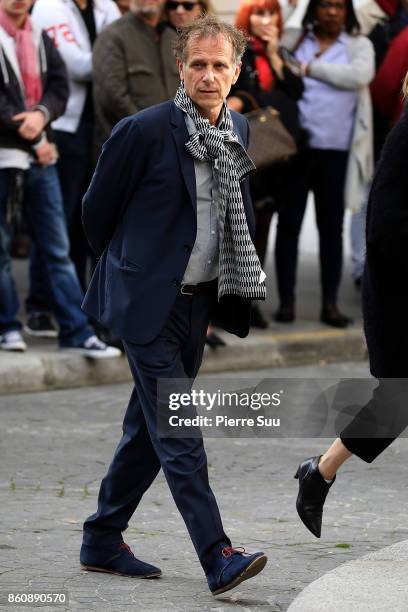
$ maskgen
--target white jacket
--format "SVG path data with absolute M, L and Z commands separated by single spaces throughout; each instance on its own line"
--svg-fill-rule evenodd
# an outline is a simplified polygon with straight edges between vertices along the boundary
M 74 0 L 36 0 L 32 16 L 34 22 L 48 33 L 64 60 L 68 70 L 70 90 L 70 95 L 65 114 L 52 124 L 54 129 L 65 131 L 72 133 L 77 130 L 86 99 L 87 84 L 92 78 L 92 52 L 87 29 L 77 6 Z M 94 0 L 94 14 L 97 33 L 112 22 L 121 16 L 119 9 L 113 0 Z

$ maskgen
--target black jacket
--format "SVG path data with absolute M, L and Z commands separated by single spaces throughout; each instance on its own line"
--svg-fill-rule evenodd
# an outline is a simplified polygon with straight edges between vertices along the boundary
M 32 153 L 31 145 L 36 143 L 39 139 L 31 141 L 22 138 L 18 133 L 19 124 L 12 120 L 13 116 L 26 110 L 23 93 L 19 81 L 0 39 L 0 148 L 16 148 Z M 46 33 L 42 31 L 39 46 L 39 58 L 43 88 L 43 94 L 39 104 L 47 109 L 49 116 L 47 131 L 48 140 L 53 140 L 49 124 L 64 113 L 69 94 L 69 87 L 65 65 L 59 53 Z
M 366 262 L 363 283 L 363 306 L 365 331 L 369 354 L 371 374 L 378 378 L 408 378 L 408 362 L 407 358 L 408 336 L 408 176 L 406 165 L 408 157 L 408 109 L 390 133 L 385 143 L 369 197 L 366 232 L 367 246 Z

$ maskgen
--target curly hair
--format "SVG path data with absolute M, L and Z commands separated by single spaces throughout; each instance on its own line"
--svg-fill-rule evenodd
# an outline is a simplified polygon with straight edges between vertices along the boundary
M 231 25 L 220 20 L 215 16 L 207 14 L 188 25 L 180 29 L 174 48 L 174 52 L 177 59 L 182 62 L 186 62 L 186 53 L 188 42 L 192 39 L 199 39 L 222 36 L 231 43 L 233 51 L 233 61 L 235 65 L 239 63 L 245 50 L 246 44 L 246 38 L 242 31 Z

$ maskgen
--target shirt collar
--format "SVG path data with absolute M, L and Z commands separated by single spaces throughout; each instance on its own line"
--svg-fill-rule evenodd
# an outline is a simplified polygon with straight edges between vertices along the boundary
M 194 134 L 197 130 L 196 126 L 192 118 L 186 112 L 185 114 L 185 118 L 186 126 L 190 136 Z

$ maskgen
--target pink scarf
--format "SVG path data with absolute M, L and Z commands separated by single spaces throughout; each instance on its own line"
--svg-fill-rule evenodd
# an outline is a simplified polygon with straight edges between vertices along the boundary
M 38 65 L 38 53 L 33 38 L 33 32 L 31 20 L 28 14 L 22 27 L 18 28 L 0 6 L 0 26 L 5 30 L 7 34 L 15 39 L 17 60 L 19 65 L 25 91 L 26 108 L 29 110 L 40 102 L 42 95 L 42 83 Z

